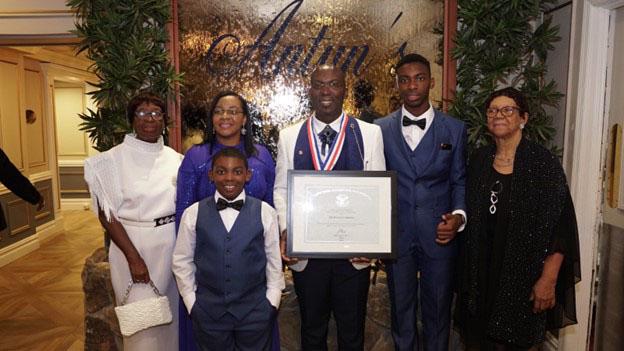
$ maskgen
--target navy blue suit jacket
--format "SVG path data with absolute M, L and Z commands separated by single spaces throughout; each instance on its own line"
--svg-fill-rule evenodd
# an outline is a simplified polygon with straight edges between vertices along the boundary
M 425 253 L 432 258 L 450 258 L 457 254 L 457 239 L 446 245 L 440 245 L 435 242 L 437 226 L 441 220 L 442 214 L 458 209 L 465 210 L 465 164 L 466 128 L 464 123 L 436 110 L 432 124 L 415 150 L 411 150 L 405 140 L 401 130 L 402 110 L 400 109 L 374 122 L 381 127 L 384 143 L 384 151 L 387 170 L 395 170 L 398 175 L 398 195 L 399 231 L 398 244 L 400 256 L 407 255 L 412 242 L 417 239 Z

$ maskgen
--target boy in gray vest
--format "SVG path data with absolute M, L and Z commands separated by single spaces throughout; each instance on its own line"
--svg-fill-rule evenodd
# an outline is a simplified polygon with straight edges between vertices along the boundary
M 245 196 L 244 185 L 251 177 L 246 158 L 237 148 L 224 148 L 213 157 L 212 167 L 208 174 L 217 189 L 215 194 L 188 207 L 182 215 L 172 265 L 181 296 L 191 316 L 195 338 L 200 350 L 269 350 L 271 343 L 272 329 L 279 305 L 284 282 L 281 266 L 278 225 L 276 212 L 270 205 L 250 196 Z

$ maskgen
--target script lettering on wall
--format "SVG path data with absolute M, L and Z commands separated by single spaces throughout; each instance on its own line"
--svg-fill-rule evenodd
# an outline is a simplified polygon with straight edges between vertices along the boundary
M 442 68 L 439 63 L 442 36 L 433 31 L 442 25 L 445 1 L 425 0 L 295 0 L 279 1 L 179 0 L 180 42 L 180 56 L 181 70 L 185 73 L 182 102 L 183 107 L 206 105 L 219 90 L 236 90 L 250 101 L 258 114 L 257 124 L 267 137 L 271 135 L 271 131 L 308 115 L 307 86 L 309 75 L 317 65 L 326 63 L 338 66 L 347 74 L 348 92 L 345 108 L 348 112 L 357 116 L 360 108 L 354 105 L 352 88 L 359 81 L 369 82 L 374 89 L 373 109 L 383 116 L 396 108 L 396 90 L 391 68 L 401 55 L 416 51 L 431 60 L 433 78 L 441 82 Z M 441 100 L 441 83 L 431 93 L 433 102 Z

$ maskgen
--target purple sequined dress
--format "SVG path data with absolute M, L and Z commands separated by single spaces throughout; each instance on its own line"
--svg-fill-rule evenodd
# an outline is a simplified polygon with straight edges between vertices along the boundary
M 187 151 L 178 172 L 177 181 L 176 212 L 176 231 L 182 214 L 186 208 L 198 201 L 214 194 L 216 190 L 215 185 L 209 181 L 208 172 L 211 168 L 213 156 L 226 146 L 217 143 L 213 145 L 205 144 L 196 145 Z M 252 172 L 252 178 L 245 186 L 246 194 L 264 201 L 273 206 L 273 189 L 275 178 L 275 163 L 267 149 L 259 144 L 255 144 L 256 154 L 248 158 L 249 168 Z M 180 342 L 179 347 L 181 351 L 193 351 L 197 349 L 193 340 L 191 320 L 183 303 L 180 303 L 180 319 L 179 323 L 180 333 Z M 279 340 L 274 340 L 273 349 L 279 350 Z M 244 153 L 244 144 L 240 143 L 235 147 Z

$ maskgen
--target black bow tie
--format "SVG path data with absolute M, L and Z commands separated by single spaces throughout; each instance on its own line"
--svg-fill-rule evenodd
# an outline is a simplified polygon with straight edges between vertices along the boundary
M 243 206 L 244 202 L 244 200 L 236 200 L 238 201 L 229 202 L 223 199 L 224 198 L 219 198 L 216 203 L 216 207 L 218 211 L 221 211 L 229 207 L 238 211 L 240 211 Z
M 328 125 L 326 125 L 326 126 L 322 131 L 318 133 L 319 139 L 322 143 L 321 152 L 322 155 L 325 155 L 325 147 L 331 145 L 337 133 Z
M 404 116 L 402 121 L 402 125 L 405 126 L 415 125 L 424 130 L 426 126 L 426 119 L 424 118 L 422 118 L 418 120 L 412 120 L 405 116 Z

